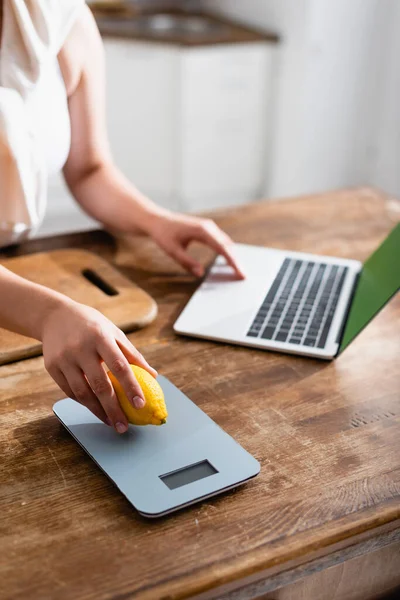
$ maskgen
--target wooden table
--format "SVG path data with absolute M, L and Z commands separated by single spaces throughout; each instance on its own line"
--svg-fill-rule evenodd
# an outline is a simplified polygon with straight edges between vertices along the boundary
M 159 316 L 154 324 L 130 337 L 154 366 L 174 382 L 208 414 L 261 462 L 261 474 L 242 488 L 158 521 L 150 521 L 140 517 L 51 414 L 52 404 L 63 395 L 44 370 L 42 357 L 0 367 L 0 442 L 1 454 L 0 497 L 0 597 L 10 599 L 177 599 L 193 597 L 243 599 L 259 597 L 282 600 L 346 598 L 366 600 L 400 585 L 400 296 L 395 298 L 337 361 L 326 362 L 174 336 L 171 326 L 197 285 L 193 278 L 179 271 L 151 242 L 138 238 L 116 244 L 104 233 L 30 243 L 22 249 L 27 252 L 67 244 L 93 249 L 115 263 L 159 302 Z M 266 202 L 213 214 L 215 219 L 238 241 L 354 258 L 364 260 L 400 218 L 400 203 L 373 190 L 364 189 L 290 201 Z M 201 249 L 196 250 L 204 259 L 210 256 Z

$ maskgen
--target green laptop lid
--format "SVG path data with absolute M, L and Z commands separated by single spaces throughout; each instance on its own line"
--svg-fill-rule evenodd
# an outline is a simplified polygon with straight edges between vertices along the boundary
M 376 251 L 366 261 L 360 274 L 357 284 L 341 342 L 339 352 L 343 351 L 371 320 L 400 289 L 400 222 L 392 231 Z

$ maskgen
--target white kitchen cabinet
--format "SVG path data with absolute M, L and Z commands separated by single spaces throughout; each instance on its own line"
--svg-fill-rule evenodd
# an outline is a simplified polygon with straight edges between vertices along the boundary
M 188 210 L 197 210 L 244 203 L 261 196 L 264 180 L 266 153 L 269 133 L 268 128 L 270 80 L 273 54 L 270 46 L 262 42 L 243 44 L 225 45 L 188 49 L 181 53 L 180 62 L 181 99 L 178 129 L 180 133 L 179 157 L 181 181 L 178 187 L 181 205 Z
M 162 205 L 172 208 L 178 208 L 176 189 L 178 156 L 176 151 L 178 139 L 177 127 L 179 64 L 179 49 L 172 45 L 156 44 L 111 38 L 105 38 L 106 73 L 107 79 L 107 124 L 111 147 L 116 164 L 135 185 Z
M 266 155 L 269 138 L 269 95 L 272 77 L 273 45 L 263 41 L 243 44 L 224 44 L 191 47 L 105 38 L 107 73 L 107 119 L 112 151 L 117 164 L 136 185 L 160 204 L 175 209 L 194 211 L 247 202 L 260 196 L 264 184 Z

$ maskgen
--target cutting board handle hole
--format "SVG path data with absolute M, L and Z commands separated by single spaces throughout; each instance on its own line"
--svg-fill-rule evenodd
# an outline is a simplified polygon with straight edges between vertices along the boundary
M 82 275 L 92 284 L 109 296 L 115 296 L 119 294 L 118 290 L 117 290 L 100 276 L 100 275 L 91 269 L 82 269 Z

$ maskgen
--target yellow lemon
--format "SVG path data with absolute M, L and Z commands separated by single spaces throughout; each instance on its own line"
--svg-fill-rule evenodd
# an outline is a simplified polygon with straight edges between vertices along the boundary
M 136 425 L 160 425 L 165 424 L 168 414 L 162 389 L 157 381 L 152 375 L 142 368 L 135 365 L 130 365 L 131 369 L 143 392 L 146 403 L 144 407 L 140 409 L 134 408 L 128 399 L 120 383 L 109 370 L 108 375 L 117 395 L 120 404 L 129 422 Z

